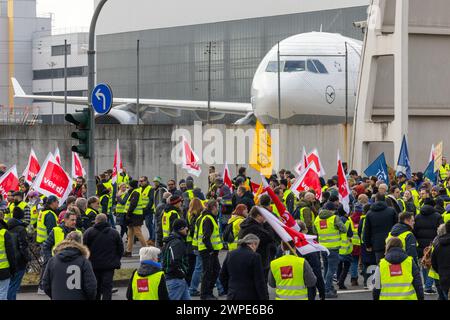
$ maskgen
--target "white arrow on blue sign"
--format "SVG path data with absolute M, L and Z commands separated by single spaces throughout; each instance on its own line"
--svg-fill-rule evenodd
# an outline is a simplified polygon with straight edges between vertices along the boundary
M 113 99 L 113 95 L 111 87 L 109 85 L 101 83 L 96 86 L 92 92 L 91 95 L 92 106 L 95 111 L 99 114 L 107 114 L 110 110 L 112 106 Z

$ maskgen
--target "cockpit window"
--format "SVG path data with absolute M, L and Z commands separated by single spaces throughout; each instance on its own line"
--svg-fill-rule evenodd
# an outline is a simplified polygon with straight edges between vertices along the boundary
M 266 72 L 278 72 L 278 61 L 270 61 L 267 66 L 266 68 Z M 281 70 L 283 70 L 284 62 L 285 61 L 280 61 Z
M 283 71 L 286 72 L 298 72 L 305 71 L 305 61 L 286 61 L 284 67 Z
M 319 73 L 323 74 L 327 74 L 328 72 L 326 68 L 323 64 L 323 63 L 318 60 L 313 60 L 316 67 L 319 72 Z
M 307 60 L 307 67 L 308 71 L 314 73 L 318 73 L 318 71 L 315 66 L 312 60 Z

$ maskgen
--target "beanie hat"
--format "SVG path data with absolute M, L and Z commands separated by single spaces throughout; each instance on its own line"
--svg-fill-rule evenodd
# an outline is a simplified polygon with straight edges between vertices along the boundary
M 173 223 L 172 227 L 175 232 L 177 232 L 186 227 L 187 227 L 187 223 L 182 219 L 176 219 Z
M 59 200 L 58 199 L 56 196 L 52 195 L 51 194 L 48 198 L 47 196 L 46 204 L 50 205 L 52 203 Z
M 336 210 L 336 207 L 334 203 L 332 202 L 327 202 L 326 204 L 325 202 L 324 209 L 328 210 L 332 210 L 332 211 Z
M 174 195 L 170 197 L 169 203 L 170 205 L 174 205 L 182 201 L 182 197 L 181 197 L 177 195 Z

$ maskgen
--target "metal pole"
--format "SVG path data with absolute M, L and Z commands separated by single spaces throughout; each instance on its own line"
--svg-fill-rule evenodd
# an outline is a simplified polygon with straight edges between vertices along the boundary
M 140 95 L 140 41 L 138 38 L 137 43 L 137 87 L 136 92 L 137 96 L 136 103 L 137 125 L 139 125 L 140 107 L 139 103 Z
M 52 73 L 51 80 L 51 84 L 52 98 L 54 95 L 54 64 L 52 61 L 51 66 L 51 75 Z M 52 113 L 51 122 L 52 126 L 54 123 L 54 103 L 52 100 L 51 107 Z
M 211 94 L 211 54 L 212 44 L 211 40 L 208 44 L 208 50 L 207 48 L 208 56 L 208 95 L 207 108 L 208 106 L 207 113 L 207 122 L 209 125 L 210 121 L 210 112 Z
M 345 142 L 344 140 L 345 146 L 345 158 L 347 162 L 349 157 L 348 144 L 348 94 L 348 46 L 347 42 L 345 42 Z
M 92 18 L 90 26 L 89 37 L 88 62 L 88 105 L 90 116 L 89 144 L 90 145 L 89 152 L 88 179 L 87 178 L 88 192 L 88 196 L 94 196 L 96 191 L 95 176 L 95 148 L 94 144 L 95 140 L 95 118 L 94 120 L 95 114 L 92 107 L 91 91 L 93 91 L 95 84 L 95 33 L 96 23 L 99 15 L 104 5 L 108 0 L 101 0 L 96 9 Z
M 64 48 L 64 116 L 68 115 L 67 114 L 67 41 L 65 38 L 64 45 L 65 43 Z
M 278 66 L 277 70 L 278 78 L 278 125 L 280 125 L 281 121 L 281 70 L 280 51 L 280 42 L 278 42 L 277 56 Z

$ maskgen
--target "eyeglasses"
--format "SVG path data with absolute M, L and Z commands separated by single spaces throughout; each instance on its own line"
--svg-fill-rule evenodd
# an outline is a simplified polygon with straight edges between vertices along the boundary
M 146 182 L 146 180 L 139 180 L 139 182 Z

